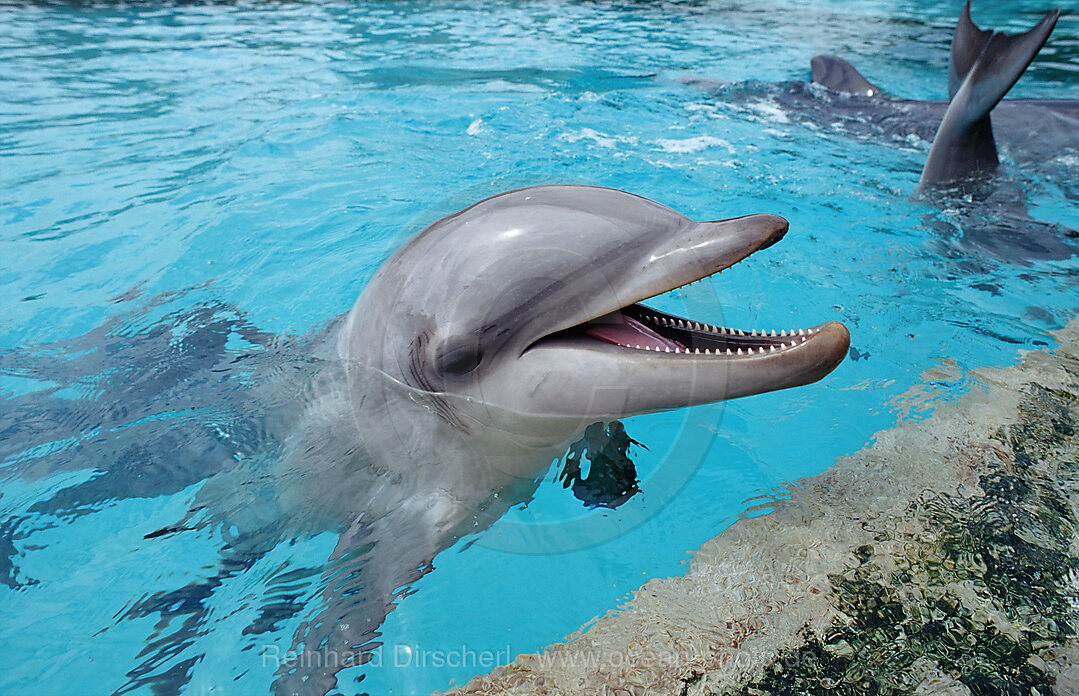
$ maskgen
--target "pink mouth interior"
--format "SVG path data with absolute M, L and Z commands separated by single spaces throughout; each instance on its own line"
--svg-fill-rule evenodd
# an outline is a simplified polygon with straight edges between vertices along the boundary
M 631 347 L 647 348 L 661 350 L 678 348 L 684 350 L 685 346 L 678 342 L 662 336 L 638 321 L 617 311 L 586 324 L 583 331 L 591 337 L 614 344 Z

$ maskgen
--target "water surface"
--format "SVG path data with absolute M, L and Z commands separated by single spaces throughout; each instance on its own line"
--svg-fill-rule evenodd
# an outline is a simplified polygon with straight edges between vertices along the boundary
M 264 693 L 303 613 L 318 603 L 316 581 L 281 584 L 288 571 L 320 568 L 337 541 L 326 534 L 287 540 L 213 585 L 223 565 L 220 530 L 144 538 L 183 518 L 207 476 L 272 444 L 294 387 L 251 401 L 252 380 L 304 373 L 308 346 L 355 298 L 380 261 L 422 225 L 494 192 L 533 183 L 586 183 L 629 189 L 702 220 L 771 211 L 792 222 L 785 240 L 712 281 L 656 303 L 718 324 L 784 328 L 839 318 L 852 330 L 853 357 L 813 387 L 628 421 L 643 492 L 617 511 L 588 510 L 549 476 L 528 509 L 514 511 L 478 539 L 445 553 L 387 621 L 380 665 L 344 672 L 345 690 L 411 694 L 441 688 L 561 638 L 619 603 L 646 579 L 679 573 L 688 554 L 780 485 L 821 471 L 898 418 L 922 418 L 934 404 L 896 399 L 929 367 L 950 361 L 962 368 L 1007 364 L 1025 347 L 1039 346 L 1078 309 L 1075 259 L 1027 264 L 992 259 L 939 234 L 963 230 L 954 210 L 913 194 L 929 143 L 863 139 L 788 117 L 774 99 L 775 84 L 807 79 L 809 57 L 821 51 L 849 56 L 866 76 L 894 94 L 923 99 L 946 97 L 946 53 L 959 4 L 892 2 L 571 3 L 567 2 L 157 5 L 66 4 L 0 5 L 0 318 L 0 421 L 2 448 L 0 643 L 7 658 L 0 691 L 61 694 L 97 683 L 101 692 Z M 1004 153 L 1004 179 L 1024 192 L 1033 218 L 1077 229 L 1079 154 L 1065 153 L 1049 167 L 1018 170 Z M 1079 23 L 1068 13 L 1013 93 L 1018 96 L 1079 98 Z M 1026 2 L 974 10 L 979 24 L 1015 30 L 1032 25 L 1044 6 Z M 689 78 L 735 83 L 744 98 L 727 102 Z M 282 610 L 271 630 L 245 633 L 267 605 Z M 971 385 L 963 379 L 941 384 L 933 399 L 951 399 Z M 525 545 L 538 524 L 548 545 Z

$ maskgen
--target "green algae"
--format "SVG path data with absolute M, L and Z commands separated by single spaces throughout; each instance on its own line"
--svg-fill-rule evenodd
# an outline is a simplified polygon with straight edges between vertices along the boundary
M 1019 406 L 1019 423 L 998 429 L 988 446 L 967 452 L 978 478 L 977 491 L 923 494 L 906 511 L 906 519 L 877 535 L 878 544 L 855 548 L 846 571 L 829 575 L 832 603 L 842 616 L 824 637 L 804 631 L 802 646 L 784 652 L 740 688 L 724 690 L 723 695 L 790 694 L 893 695 L 923 693 L 932 679 L 935 690 L 982 695 L 1040 695 L 1050 693 L 1054 679 L 1048 665 L 1054 650 L 1076 635 L 1079 603 L 1074 582 L 1079 562 L 1072 548 L 1078 526 L 1074 483 L 1079 466 L 1079 398 L 1072 392 L 1030 385 Z

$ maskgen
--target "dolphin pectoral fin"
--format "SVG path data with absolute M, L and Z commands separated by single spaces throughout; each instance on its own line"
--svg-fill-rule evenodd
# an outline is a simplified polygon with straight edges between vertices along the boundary
M 441 509 L 431 503 L 419 506 L 403 504 L 372 521 L 359 516 L 341 533 L 336 546 L 321 572 L 318 605 L 296 631 L 290 660 L 279 665 L 271 691 L 279 696 L 324 696 L 336 688 L 339 671 L 369 663 L 382 645 L 380 628 L 386 617 L 417 581 L 433 569 L 433 558 L 457 539 L 439 524 Z
M 1047 40 L 1060 14 L 1059 9 L 1048 13 L 1037 26 L 1022 34 L 1014 35 L 980 29 L 971 21 L 968 2 L 961 15 L 953 44 L 949 77 L 950 103 L 935 137 L 921 177 L 921 185 L 941 183 L 957 180 L 975 172 L 992 170 L 999 164 L 990 119 L 990 112 L 1016 82 Z
M 846 60 L 835 55 L 817 55 L 811 59 L 812 81 L 834 91 L 869 96 L 877 96 L 884 93 L 881 89 L 868 81 L 865 77 Z

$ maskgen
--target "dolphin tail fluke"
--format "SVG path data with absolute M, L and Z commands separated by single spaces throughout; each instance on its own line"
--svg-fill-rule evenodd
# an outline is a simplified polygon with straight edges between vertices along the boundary
M 835 91 L 870 96 L 876 96 L 882 94 L 882 90 L 870 82 L 855 68 L 845 59 L 832 55 L 817 55 L 811 59 L 812 82 L 823 86 Z
M 999 164 L 990 119 L 990 112 L 1016 82 L 1047 40 L 1060 14 L 1058 9 L 1047 14 L 1037 26 L 1022 34 L 1013 35 L 980 29 L 971 20 L 968 0 L 961 14 L 953 42 L 949 72 L 949 90 L 951 101 L 936 135 L 921 177 L 922 185 L 954 181 L 975 172 L 993 170 Z

